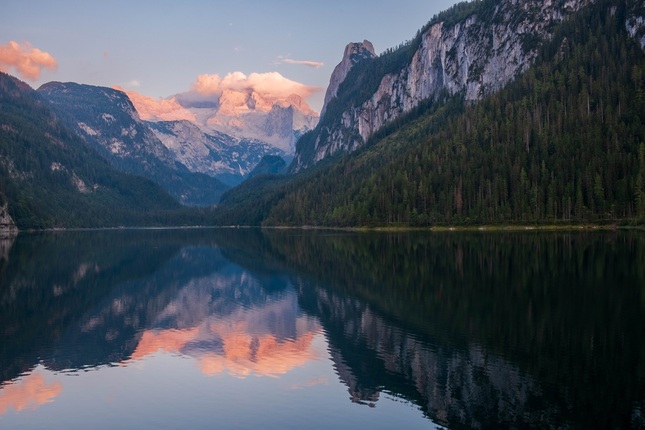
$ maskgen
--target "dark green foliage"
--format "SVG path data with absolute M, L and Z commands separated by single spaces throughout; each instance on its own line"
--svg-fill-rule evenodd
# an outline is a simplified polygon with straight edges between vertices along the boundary
M 645 155 L 640 154 L 645 137 L 645 55 L 625 30 L 625 6 L 612 1 L 603 1 L 584 9 L 555 30 L 553 39 L 541 48 L 534 66 L 505 89 L 473 105 L 466 103 L 458 96 L 428 104 L 383 129 L 359 152 L 279 183 L 264 184 L 264 224 L 304 224 L 342 226 L 365 225 L 414 225 L 503 223 L 602 222 L 645 217 Z M 611 15 L 609 8 L 617 5 L 616 13 Z
M 206 210 L 192 211 L 183 208 L 157 185 L 146 179 L 118 172 L 60 122 L 50 109 L 48 103 L 27 85 L 6 74 L 0 74 L 0 193 L 9 201 L 9 212 L 19 229 L 35 229 L 59 227 L 98 227 L 113 226 L 195 224 L 205 219 Z
M 275 155 L 265 155 L 260 161 L 252 171 L 248 175 L 248 179 L 259 175 L 270 174 L 282 174 L 286 172 L 287 165 L 285 161 L 282 157 Z

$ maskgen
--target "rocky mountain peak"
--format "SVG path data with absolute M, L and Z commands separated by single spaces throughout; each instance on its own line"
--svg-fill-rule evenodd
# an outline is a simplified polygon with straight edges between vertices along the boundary
M 345 48 L 342 60 L 335 68 L 331 76 L 329 85 L 326 92 L 323 107 L 320 116 L 324 115 L 327 105 L 332 99 L 336 97 L 340 84 L 344 81 L 351 68 L 356 64 L 361 61 L 375 57 L 375 53 L 373 45 L 370 41 L 366 40 L 362 42 L 353 42 L 348 44 Z
M 363 145 L 372 134 L 387 123 L 414 109 L 421 101 L 430 99 L 443 92 L 450 94 L 463 93 L 467 100 L 474 101 L 502 88 L 530 67 L 542 42 L 549 39 L 555 26 L 594 0 L 502 0 L 498 2 L 489 1 L 464 4 L 436 17 L 424 27 L 412 41 L 382 56 L 374 57 L 372 43 L 348 44 L 343 59 L 333 72 L 327 92 L 319 126 L 295 155 L 291 170 L 297 172 L 339 151 L 353 151 Z M 349 77 L 371 91 L 363 90 L 360 95 L 339 93 L 340 84 Z M 639 14 L 635 11 L 626 26 L 635 35 L 639 34 Z M 341 104 L 331 119 L 324 116 L 328 105 L 335 98 Z M 352 68 L 360 61 L 373 57 L 373 68 Z
M 353 42 L 348 44 L 345 49 L 343 59 L 349 59 L 355 63 L 365 58 L 370 58 L 375 56 L 375 52 L 373 44 L 367 40 L 363 40 L 363 42 Z

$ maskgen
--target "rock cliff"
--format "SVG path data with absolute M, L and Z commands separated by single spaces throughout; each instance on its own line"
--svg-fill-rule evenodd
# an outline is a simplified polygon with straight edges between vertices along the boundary
M 375 57 L 375 51 L 372 43 L 366 40 L 361 43 L 349 43 L 345 49 L 342 61 L 337 65 L 332 73 L 328 87 L 325 95 L 323 107 L 321 111 L 321 116 L 324 115 L 327 106 L 331 100 L 337 96 L 338 90 L 340 85 L 345 79 L 352 67 L 359 62 L 363 60 Z
M 282 151 L 264 142 L 247 139 L 240 139 L 215 131 L 206 132 L 189 120 L 172 121 L 146 122 L 158 138 L 170 151 L 178 162 L 182 164 L 192 172 L 200 172 L 216 178 L 228 185 L 236 185 L 243 181 L 266 155 L 283 155 Z
M 467 100 L 476 100 L 503 87 L 528 68 L 536 56 L 542 40 L 548 40 L 555 25 L 591 2 L 591 0 L 503 0 L 499 2 L 486 1 L 460 4 L 436 17 L 411 41 L 395 50 L 391 50 L 378 57 L 365 60 L 365 66 L 346 73 L 344 79 L 349 80 L 350 75 L 355 82 L 368 82 L 378 69 L 384 72 L 378 79 L 376 90 L 365 96 L 358 91 L 350 97 L 339 92 L 352 90 L 333 77 L 327 94 L 331 100 L 338 91 L 337 98 L 342 104 L 329 111 L 327 97 L 319 125 L 307 139 L 298 146 L 291 170 L 296 172 L 340 151 L 352 151 L 363 145 L 372 134 L 386 123 L 412 110 L 422 101 L 434 97 L 443 91 L 453 94 L 462 93 Z M 334 73 L 341 77 L 348 63 L 347 54 L 350 43 L 343 59 Z M 632 27 L 638 27 L 639 17 L 632 17 Z
M 8 203 L 4 201 L 4 205 L 0 205 L 0 239 L 15 235 L 17 233 L 17 229 L 15 223 L 12 218 L 8 212 Z M 0 195 L 0 201 L 2 201 L 2 197 Z M 1 247 L 0 251 L 2 251 Z
M 632 37 L 640 44 L 641 48 L 645 50 L 645 4 L 634 0 L 630 0 L 628 3 L 628 12 L 626 20 L 626 28 L 631 37 Z

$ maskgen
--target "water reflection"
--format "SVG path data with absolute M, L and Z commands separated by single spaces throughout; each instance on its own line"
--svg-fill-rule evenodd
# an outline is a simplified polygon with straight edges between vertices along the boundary
M 504 426 L 553 427 L 566 426 L 639 428 L 643 423 L 645 360 L 645 238 L 640 234 L 600 233 L 573 234 L 363 235 L 358 239 L 346 235 L 314 234 L 288 235 L 268 232 L 272 253 L 285 254 L 288 266 L 297 276 L 294 281 L 302 307 L 320 320 L 327 333 L 339 375 L 349 388 L 351 400 L 372 405 L 383 391 L 416 402 L 428 417 L 445 426 L 491 427 Z
M 160 351 L 183 354 L 196 358 L 203 373 L 210 376 L 223 372 L 242 377 L 249 375 L 277 376 L 316 358 L 316 352 L 311 344 L 318 327 L 314 320 L 301 314 L 298 309 L 296 295 L 292 290 L 272 296 L 265 293 L 255 279 L 243 273 L 238 279 L 215 277 L 191 281 L 158 315 L 151 329 L 144 331 L 135 350 L 132 354 L 132 359 L 140 359 Z M 247 300 L 242 299 L 243 294 L 249 296 Z
M 41 405 L 51 402 L 62 392 L 62 383 L 58 380 L 50 382 L 46 381 L 42 371 L 40 370 L 35 370 L 28 375 L 19 378 L 11 383 L 3 385 L 0 394 L 0 415 L 4 414 L 10 409 L 17 411 L 21 411 L 27 409 L 34 409 Z
M 134 366 L 161 355 L 190 358 L 203 375 L 279 377 L 327 358 L 348 395 L 343 402 L 379 408 L 384 399 L 401 399 L 416 406 L 426 418 L 447 427 L 638 427 L 644 423 L 641 413 L 645 396 L 645 242 L 639 234 L 367 234 L 242 230 L 120 231 L 30 235 L 0 244 L 0 384 L 0 412 L 28 410 L 61 398 L 65 384 L 47 372 L 69 372 L 113 366 Z M 290 389 L 301 390 L 330 383 L 328 377 L 313 373 L 305 381 L 291 384 Z M 324 348 L 317 340 L 324 334 Z

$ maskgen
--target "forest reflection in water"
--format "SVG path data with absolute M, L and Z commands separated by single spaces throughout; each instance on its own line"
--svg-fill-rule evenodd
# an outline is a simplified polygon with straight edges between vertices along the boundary
M 345 426 L 354 418 L 381 428 L 386 411 L 393 423 L 412 416 L 447 427 L 640 427 L 645 403 L 645 237 L 639 233 L 609 232 L 559 233 L 361 233 L 326 231 L 214 229 L 210 230 L 145 230 L 26 234 L 0 244 L 0 421 L 29 423 L 31 416 L 54 414 L 66 395 L 66 375 L 88 370 L 121 372 L 162 355 L 190 360 L 204 378 L 225 375 L 248 382 L 248 377 L 284 379 L 305 368 L 304 379 L 289 386 L 341 385 L 347 395 L 329 400 L 329 392 L 309 390 L 294 398 L 277 391 L 274 407 L 292 411 L 294 401 L 304 403 L 313 427 L 328 425 Z M 260 414 L 249 422 L 267 427 L 283 425 Z M 391 410 L 382 403 L 400 399 L 414 408 Z M 186 386 L 181 395 L 203 395 L 204 388 Z M 327 412 L 349 406 L 335 424 Z M 353 404 L 374 406 L 382 412 L 369 415 Z M 258 400 L 252 390 L 241 393 L 252 404 Z M 217 410 L 199 410 L 203 423 Z M 333 370 L 335 382 L 324 375 L 320 365 Z M 178 424 L 188 411 L 177 410 L 173 416 Z M 79 387 L 91 393 L 102 387 Z M 326 417 L 316 420 L 312 410 Z

